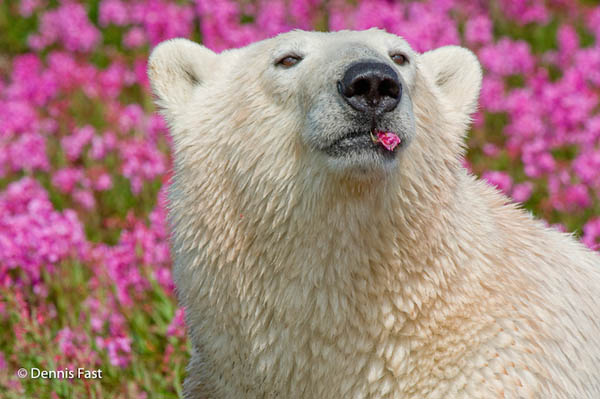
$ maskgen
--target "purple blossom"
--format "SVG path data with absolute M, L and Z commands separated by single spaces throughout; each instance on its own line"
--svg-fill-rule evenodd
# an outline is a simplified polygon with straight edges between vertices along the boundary
M 241 12 L 238 4 L 230 0 L 196 0 L 196 10 L 200 19 L 200 26 L 204 44 L 208 47 L 216 51 L 220 51 L 232 47 L 240 47 L 264 37 L 262 33 L 253 26 L 238 24 L 241 17 Z
M 123 40 L 123 42 L 127 48 L 136 48 L 141 46 L 147 44 L 148 40 L 146 33 L 143 28 L 137 27 L 132 27 L 126 34 Z
M 136 1 L 131 4 L 131 18 L 133 22 L 142 26 L 146 33 L 151 44 L 155 45 L 164 40 L 177 37 L 188 37 L 191 33 L 194 14 L 191 6 L 183 5 L 160 0 L 147 0 L 145 1 Z
M 465 25 L 465 38 L 468 43 L 472 45 L 481 44 L 486 44 L 492 41 L 493 38 L 492 33 L 492 23 L 490 19 L 487 15 L 482 14 L 468 19 Z
M 517 202 L 523 202 L 527 201 L 531 197 L 533 190 L 533 184 L 530 182 L 524 182 L 526 183 L 514 184 L 511 195 L 513 199 Z
M 120 128 L 122 132 L 126 132 L 132 129 L 137 129 L 141 128 L 142 121 L 144 120 L 144 111 L 139 105 L 135 104 L 130 104 L 123 109 L 120 113 L 118 122 Z
M 77 168 L 63 168 L 55 172 L 52 177 L 52 183 L 57 189 L 63 193 L 71 193 L 75 187 L 78 182 L 82 180 L 84 174 L 82 170 Z
M 22 134 L 8 146 L 8 157 L 13 171 L 32 171 L 36 170 L 47 171 L 49 170 L 49 162 L 46 151 L 46 138 L 39 134 L 29 133 L 27 134 Z M 3 146 L 0 143 L 0 148 Z
M 128 337 L 108 337 L 103 340 L 99 339 L 100 340 L 96 342 L 102 342 L 97 345 L 104 348 L 105 348 L 108 354 L 109 360 L 112 365 L 123 368 L 128 366 L 131 359 L 131 339 Z
M 71 135 L 63 137 L 61 140 L 61 143 L 66 156 L 69 160 L 73 161 L 78 159 L 82 154 L 84 147 L 89 144 L 93 137 L 95 133 L 95 129 L 89 125 L 79 129 L 75 130 Z
M 500 190 L 507 194 L 509 194 L 512 187 L 513 182 L 511 177 L 507 173 L 498 171 L 486 171 L 482 176 L 488 183 L 496 187 Z
M 88 211 L 93 209 L 97 205 L 93 194 L 90 190 L 84 189 L 77 189 L 73 191 L 72 196 L 75 202 Z
M 167 333 L 166 331 L 167 336 L 173 336 L 181 338 L 185 335 L 185 326 L 184 321 L 185 317 L 185 313 L 183 308 L 178 308 L 176 311 L 174 316 L 171 322 L 167 328 Z
M 102 160 L 106 156 L 108 152 L 114 150 L 116 146 L 117 142 L 117 138 L 114 133 L 110 132 L 106 132 L 103 136 L 94 136 L 92 139 L 92 144 L 90 154 L 91 158 L 95 160 Z
M 108 190 L 112 188 L 113 184 L 111 176 L 107 173 L 102 173 L 96 180 L 94 183 L 94 189 L 98 191 L 104 191 Z
M 491 73 L 501 76 L 506 76 L 520 74 L 527 74 L 533 71 L 535 63 L 535 59 L 531 53 L 530 46 L 526 41 L 514 41 L 507 38 L 503 38 L 494 44 L 488 44 L 481 49 L 478 54 L 480 60 L 485 69 Z
M 62 212 L 55 211 L 48 198 L 46 191 L 32 178 L 25 178 L 10 184 L 0 195 L 0 264 L 10 269 L 19 267 L 23 269 L 32 281 L 39 281 L 42 266 L 51 270 L 53 264 L 70 257 L 87 258 L 88 244 L 84 234 L 83 227 L 74 211 L 68 209 Z
M 122 174 L 129 179 L 134 193 L 139 193 L 144 182 L 151 180 L 165 173 L 166 169 L 166 160 L 164 154 L 157 149 L 153 144 L 143 141 L 131 141 L 122 143 L 119 149 L 123 163 L 122 170 Z
M 127 7 L 127 3 L 120 0 L 101 0 L 99 8 L 99 24 L 102 26 L 106 26 L 112 24 L 119 26 L 123 26 L 130 23 L 129 13 Z
M 600 218 L 594 218 L 586 223 L 583 229 L 583 235 L 582 239 L 583 243 L 587 245 L 590 248 L 596 250 L 600 249 Z
M 543 3 L 535 0 L 500 0 L 499 2 L 502 9 L 508 18 L 517 22 L 523 25 L 534 22 L 545 24 L 549 18 L 549 12 Z
M 32 16 L 34 12 L 45 4 L 45 2 L 41 0 L 21 0 L 19 3 L 19 11 L 20 15 L 24 17 L 28 17 Z
M 26 101 L 17 100 L 9 101 L 3 101 L 0 99 L 0 128 L 0 137 L 9 137 L 16 133 L 38 131 L 39 121 L 34 105 Z
M 480 95 L 480 101 L 481 107 L 491 112 L 500 112 L 506 109 L 505 86 L 503 80 L 497 77 L 485 76 L 482 82 L 482 89 Z
M 482 148 L 483 153 L 487 156 L 490 157 L 497 157 L 500 152 L 500 148 L 494 144 L 492 143 L 486 143 Z
M 41 15 L 39 33 L 29 37 L 29 44 L 35 50 L 40 50 L 54 43 L 60 43 L 67 51 L 75 51 L 88 52 L 92 50 L 100 40 L 100 33 L 96 27 L 92 25 L 87 16 L 87 12 L 83 6 L 74 2 L 65 1 L 57 8 L 47 11 Z

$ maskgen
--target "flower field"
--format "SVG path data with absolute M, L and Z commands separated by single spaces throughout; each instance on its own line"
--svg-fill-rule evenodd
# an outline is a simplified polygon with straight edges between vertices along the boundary
M 178 398 L 188 357 L 182 310 L 177 308 L 171 276 L 165 196 L 171 166 L 170 141 L 164 120 L 155 113 L 146 75 L 146 64 L 150 49 L 165 38 L 188 37 L 217 51 L 240 46 L 295 28 L 324 30 L 361 29 L 377 26 L 404 37 L 420 52 L 450 43 L 464 45 L 477 53 L 485 72 L 479 109 L 468 137 L 466 166 L 556 228 L 572 232 L 592 249 L 600 249 L 600 7 L 591 0 L 499 0 L 495 1 L 437 0 L 406 2 L 382 0 L 210 0 L 184 1 L 150 0 L 94 0 L 86 2 L 46 0 L 0 0 L 0 398 Z M 19 368 L 47 370 L 102 370 L 102 379 L 19 377 Z

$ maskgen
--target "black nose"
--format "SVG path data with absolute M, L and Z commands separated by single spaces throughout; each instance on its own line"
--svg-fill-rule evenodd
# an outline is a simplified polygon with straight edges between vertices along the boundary
M 352 65 L 346 70 L 342 79 L 338 83 L 338 90 L 349 105 L 358 111 L 367 113 L 380 114 L 384 112 L 389 112 L 395 109 L 401 99 L 402 91 L 402 87 L 397 74 L 389 65 L 379 62 L 359 62 Z

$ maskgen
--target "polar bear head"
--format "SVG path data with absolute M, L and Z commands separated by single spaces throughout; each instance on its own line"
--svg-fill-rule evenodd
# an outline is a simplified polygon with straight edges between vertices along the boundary
M 157 102 L 168 122 L 174 139 L 176 164 L 188 159 L 200 162 L 203 168 L 228 168 L 232 176 L 254 169 L 265 170 L 272 175 L 301 170 L 319 175 L 342 176 L 348 178 L 381 180 L 395 171 L 419 168 L 419 163 L 456 164 L 461 155 L 462 138 L 476 105 L 481 81 L 481 70 L 475 56 L 468 50 L 453 45 L 422 54 L 415 52 L 401 37 L 376 29 L 366 31 L 314 32 L 294 31 L 238 49 L 227 50 L 219 54 L 185 39 L 175 39 L 160 44 L 152 53 L 149 63 L 149 76 Z M 391 151 L 372 139 L 377 132 L 391 132 L 400 139 L 400 144 Z

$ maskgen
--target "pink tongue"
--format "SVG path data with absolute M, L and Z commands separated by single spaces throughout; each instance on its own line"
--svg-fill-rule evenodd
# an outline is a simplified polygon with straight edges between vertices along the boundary
M 392 151 L 400 144 L 401 140 L 395 133 L 391 132 L 387 132 L 377 131 L 376 133 L 379 144 L 380 142 L 388 151 Z

